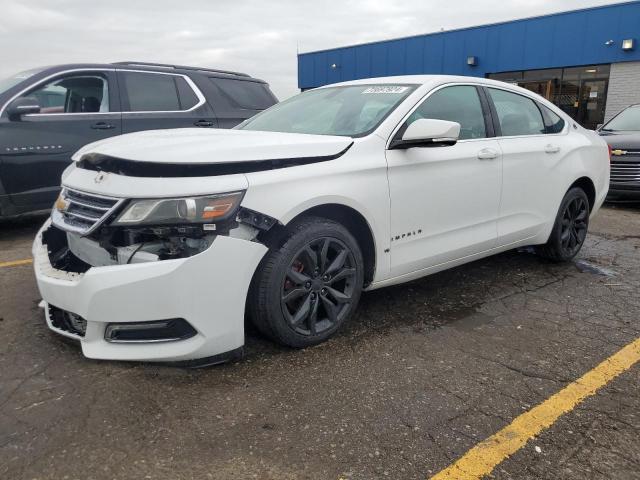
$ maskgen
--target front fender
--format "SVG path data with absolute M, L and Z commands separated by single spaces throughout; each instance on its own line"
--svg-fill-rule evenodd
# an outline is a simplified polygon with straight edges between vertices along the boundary
M 376 248 L 376 271 L 374 276 L 376 280 L 384 278 L 388 273 L 389 267 L 388 250 L 390 242 L 390 226 L 389 217 L 390 203 L 385 159 L 383 146 L 373 141 L 378 148 L 372 149 L 370 141 L 363 145 L 356 144 L 341 158 L 325 162 L 294 167 L 250 173 L 246 174 L 249 186 L 242 203 L 243 207 L 271 216 L 284 225 L 299 215 L 315 207 L 331 204 L 343 205 L 356 211 L 365 219 L 371 230 Z

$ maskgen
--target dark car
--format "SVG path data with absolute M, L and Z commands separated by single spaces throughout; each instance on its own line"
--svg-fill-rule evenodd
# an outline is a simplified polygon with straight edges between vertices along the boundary
M 611 163 L 610 186 L 608 198 L 612 200 L 640 200 L 640 104 L 636 104 L 623 110 L 598 130 L 600 134 L 611 147 Z
M 142 130 L 189 127 L 231 128 L 277 102 L 267 83 L 242 73 L 191 67 L 133 62 L 122 62 L 113 64 L 75 64 L 33 69 L 0 81 L 0 218 L 50 208 L 58 193 L 61 173 L 69 164 L 72 154 L 85 144 L 113 136 Z

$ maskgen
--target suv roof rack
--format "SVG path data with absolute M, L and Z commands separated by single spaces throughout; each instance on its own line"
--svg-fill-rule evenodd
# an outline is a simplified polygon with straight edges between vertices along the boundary
M 199 71 L 231 75 L 251 78 L 248 74 L 239 72 L 215 69 L 206 68 L 202 67 L 194 67 L 178 65 L 146 62 L 126 61 L 120 62 L 113 62 L 114 65 L 140 66 L 147 67 L 153 67 L 169 69 L 179 69 L 186 70 Z

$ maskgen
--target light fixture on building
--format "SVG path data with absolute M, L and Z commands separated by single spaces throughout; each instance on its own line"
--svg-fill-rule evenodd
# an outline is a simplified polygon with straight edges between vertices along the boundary
M 629 51 L 634 49 L 635 45 L 635 39 L 631 38 L 632 39 L 624 39 L 622 42 L 622 49 L 626 51 Z
M 586 69 L 585 72 L 588 73 L 596 73 L 597 71 L 597 69 Z
M 477 66 L 478 61 L 476 56 L 468 56 L 467 59 L 467 65 L 470 66 Z
M 331 69 L 335 69 L 339 68 L 339 65 L 335 63 L 331 64 L 330 67 Z
M 614 40 L 611 39 L 607 41 L 604 44 L 607 46 L 613 45 L 615 43 Z

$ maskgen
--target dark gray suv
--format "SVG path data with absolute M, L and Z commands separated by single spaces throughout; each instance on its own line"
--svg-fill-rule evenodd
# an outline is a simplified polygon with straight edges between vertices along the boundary
M 277 102 L 267 83 L 241 73 L 191 67 L 135 62 L 122 62 L 111 64 L 72 64 L 29 70 L 0 81 L 0 218 L 50 208 L 58 193 L 61 173 L 68 166 L 72 154 L 85 144 L 113 136 L 142 130 L 193 127 L 231 128 Z

